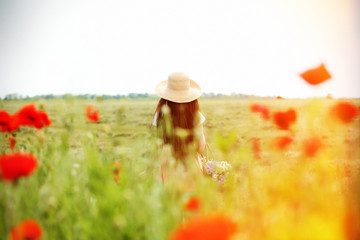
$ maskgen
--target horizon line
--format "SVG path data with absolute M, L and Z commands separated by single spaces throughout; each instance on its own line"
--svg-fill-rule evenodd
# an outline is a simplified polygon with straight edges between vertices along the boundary
M 134 98 L 132 99 L 141 98 L 161 98 L 154 93 L 142 92 L 128 92 L 130 93 L 116 94 L 106 94 L 84 93 L 80 93 L 76 94 L 72 93 L 54 94 L 53 93 L 43 94 L 30 95 L 26 94 L 12 93 L 0 96 L 0 100 L 13 100 L 48 99 L 56 99 L 70 97 L 80 98 L 87 99 L 94 99 L 102 97 L 106 99 L 113 99 Z M 225 93 L 203 92 L 200 97 L 209 98 L 233 97 L 242 98 L 266 98 L 289 99 L 307 99 L 316 98 L 339 99 L 360 99 L 360 97 L 336 97 L 329 93 L 325 96 L 315 96 L 301 97 L 297 96 L 289 97 L 285 97 L 278 95 L 273 95 L 263 96 L 252 94 L 237 93 L 235 92 L 229 94 Z

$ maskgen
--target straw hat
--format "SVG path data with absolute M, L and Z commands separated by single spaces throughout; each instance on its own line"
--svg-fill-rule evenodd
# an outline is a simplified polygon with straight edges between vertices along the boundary
M 202 92 L 200 86 L 194 81 L 189 78 L 186 74 L 179 72 L 175 72 L 168 75 L 168 79 L 161 82 L 156 86 L 155 90 L 158 95 L 163 98 L 174 102 L 181 103 L 190 102 L 200 97 Z

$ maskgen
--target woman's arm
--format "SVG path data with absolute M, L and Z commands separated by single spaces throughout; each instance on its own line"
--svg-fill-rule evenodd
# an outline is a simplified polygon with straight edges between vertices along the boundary
M 167 177 L 167 170 L 166 172 L 167 165 L 167 161 L 163 161 L 165 162 L 161 163 L 159 171 L 159 182 L 165 183 L 164 182 L 166 181 Z
M 199 153 L 203 152 L 204 148 L 205 149 L 206 142 L 205 137 L 203 131 L 203 124 L 200 124 L 199 129 L 199 136 L 200 134 L 199 141 L 199 147 L 198 152 L 201 152 Z

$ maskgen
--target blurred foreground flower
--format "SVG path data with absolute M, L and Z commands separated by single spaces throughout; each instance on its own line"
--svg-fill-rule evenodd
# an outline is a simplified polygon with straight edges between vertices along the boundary
M 349 123 L 353 121 L 357 116 L 359 113 L 359 111 L 356 105 L 350 102 L 339 102 L 331 108 L 331 114 L 337 119 L 343 122 L 344 123 Z
M 31 174 L 37 167 L 37 160 L 32 154 L 26 153 L 13 153 L 9 154 L 3 154 L 0 158 L 0 174 L 1 178 L 5 181 L 14 181 L 21 177 L 25 177 Z
M 186 203 L 185 202 L 184 208 L 189 211 L 195 211 L 199 209 L 201 203 L 200 198 L 195 196 L 191 196 Z
M 309 70 L 305 72 L 300 75 L 305 81 L 312 85 L 316 85 L 321 83 L 331 78 L 331 76 L 327 70 L 324 64 L 321 64 L 321 65 L 315 68 Z
M 260 113 L 263 119 L 269 119 L 270 117 L 270 113 L 269 109 L 265 106 L 258 104 L 252 104 L 251 106 L 251 110 L 252 112 L 256 112 Z
M 274 120 L 274 122 L 278 127 L 280 129 L 284 130 L 288 130 L 291 124 L 292 124 L 296 121 L 297 117 L 296 111 L 293 109 L 289 109 L 288 111 L 282 112 L 275 112 L 273 116 Z
M 231 238 L 237 231 L 237 227 L 235 223 L 228 217 L 221 214 L 215 215 L 206 215 L 200 216 L 190 219 L 184 223 L 177 227 L 170 237 L 169 240 L 227 240 Z
M 10 235 L 11 240 L 33 240 L 40 239 L 42 235 L 42 231 L 41 227 L 36 221 L 32 219 L 28 219 L 21 222 L 19 224 L 12 228 Z
M 98 122 L 99 120 L 99 112 L 98 110 L 93 108 L 93 106 L 89 105 L 86 108 L 86 115 L 89 121 L 94 122 Z

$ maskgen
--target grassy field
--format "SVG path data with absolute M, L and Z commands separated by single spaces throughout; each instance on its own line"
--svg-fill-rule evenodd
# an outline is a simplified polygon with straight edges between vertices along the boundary
M 16 184 L 0 181 L 0 239 L 7 239 L 11 228 L 23 219 L 35 219 L 41 226 L 44 239 L 167 239 L 175 229 L 193 218 L 210 214 L 220 214 L 227 217 L 236 224 L 237 229 L 233 239 L 309 239 L 313 240 L 354 239 L 359 236 L 359 221 L 360 129 L 359 115 L 349 123 L 340 123 L 330 113 L 330 109 L 341 100 L 331 99 L 200 99 L 201 112 L 207 119 L 204 125 L 204 133 L 208 144 L 207 155 L 209 159 L 229 162 L 233 168 L 225 185 L 221 187 L 209 177 L 193 174 L 192 179 L 184 179 L 182 166 L 172 163 L 168 183 L 159 184 L 158 173 L 161 160 L 169 156 L 166 147 L 160 154 L 157 133 L 150 125 L 157 100 L 40 100 L 35 103 L 38 108 L 47 112 L 52 122 L 48 128 L 39 129 L 23 127 L 16 131 L 16 146 L 14 150 L 9 149 L 8 134 L 0 132 L 1 154 L 15 151 L 30 152 L 38 159 L 39 167 L 30 177 L 20 179 Z M 263 119 L 259 113 L 251 112 L 250 108 L 253 103 L 266 105 L 271 113 L 294 108 L 297 114 L 296 122 L 287 130 L 279 129 L 272 119 Z M 196 211 L 185 210 L 184 205 L 188 199 L 187 188 L 190 181 L 192 185 L 192 195 L 197 197 L 201 204 Z M 12 114 L 29 102 L 19 101 L 0 101 L 0 110 L 5 110 Z M 85 111 L 86 105 L 93 105 L 100 112 L 100 120 L 97 124 L 86 120 Z M 274 140 L 285 135 L 293 140 L 289 145 L 281 149 L 274 148 Z M 320 144 L 317 152 L 311 156 L 306 154 L 306 148 L 314 139 Z M 114 180 L 113 167 L 114 161 L 122 165 L 118 183 Z M 359 107 L 359 99 L 350 101 Z M 194 167 L 189 163 L 192 172 Z

